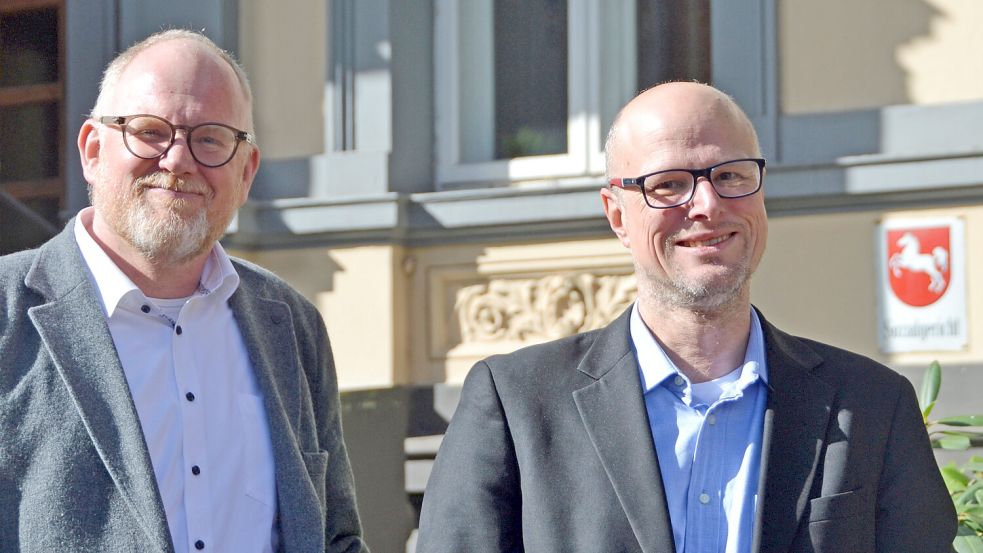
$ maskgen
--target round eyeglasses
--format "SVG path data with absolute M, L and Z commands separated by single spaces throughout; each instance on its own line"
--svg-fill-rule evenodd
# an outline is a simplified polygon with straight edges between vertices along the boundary
M 96 118 L 100 123 L 119 126 L 123 136 L 124 145 L 131 154 L 142 159 L 153 159 L 163 156 L 173 144 L 178 130 L 185 130 L 188 147 L 194 159 L 201 165 L 212 168 L 219 167 L 226 164 L 234 157 L 240 142 L 256 143 L 252 134 L 221 123 L 209 122 L 194 126 L 176 125 L 160 117 L 147 114 L 124 116 L 103 116 Z
M 734 199 L 752 195 L 761 189 L 765 160 L 760 158 L 746 158 L 727 161 L 702 169 L 672 169 L 659 171 L 633 178 L 614 178 L 609 181 L 609 185 L 619 187 L 638 186 L 647 204 L 652 208 L 665 209 L 680 206 L 690 202 L 695 192 L 698 177 L 706 177 L 720 198 Z

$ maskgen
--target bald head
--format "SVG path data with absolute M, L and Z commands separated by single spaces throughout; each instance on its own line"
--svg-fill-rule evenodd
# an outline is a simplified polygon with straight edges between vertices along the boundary
M 649 161 L 637 155 L 642 152 L 648 153 L 669 146 L 680 148 L 694 147 L 709 141 L 722 142 L 743 153 L 741 157 L 760 157 L 760 148 L 755 130 L 747 116 L 730 96 L 711 86 L 693 82 L 672 82 L 659 85 L 642 92 L 623 107 L 616 117 L 606 139 L 605 152 L 608 178 L 636 176 L 646 171 L 641 166 Z
M 252 107 L 252 91 L 245 71 L 230 53 L 220 48 L 209 38 L 198 32 L 181 29 L 173 29 L 154 34 L 131 46 L 115 58 L 107 67 L 103 75 L 96 103 L 92 110 L 92 116 L 111 114 L 117 96 L 120 82 L 130 65 L 143 54 L 153 50 L 166 50 L 172 58 L 172 63 L 176 65 L 180 56 L 183 62 L 190 60 L 200 65 L 203 60 L 210 59 L 218 74 L 229 76 L 236 83 L 246 110 L 247 123 L 245 127 L 247 131 L 253 132 Z

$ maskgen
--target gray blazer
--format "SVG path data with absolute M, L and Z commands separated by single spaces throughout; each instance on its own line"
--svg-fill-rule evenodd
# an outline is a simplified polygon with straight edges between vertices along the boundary
M 526 551 L 574 553 L 622 552 L 673 553 L 673 536 L 655 449 L 652 443 L 636 360 L 629 343 L 628 311 L 607 328 L 480 361 L 467 376 L 459 404 L 437 456 L 424 497 L 417 553 Z M 937 468 L 910 383 L 901 376 L 865 357 L 781 332 L 763 320 L 770 385 L 764 425 L 760 497 L 764 499 L 754 528 L 754 552 L 933 553 L 949 551 L 957 527 L 953 507 Z
M 135 407 L 95 291 L 74 238 L 72 220 L 60 234 L 39 248 L 0 258 L 0 551 L 173 552 L 162 503 Z M 342 437 L 336 374 L 325 328 L 316 308 L 271 273 L 241 261 L 234 261 L 242 283 L 229 300 L 265 399 L 274 453 L 281 549 L 288 552 L 364 551 L 355 503 L 352 475 Z

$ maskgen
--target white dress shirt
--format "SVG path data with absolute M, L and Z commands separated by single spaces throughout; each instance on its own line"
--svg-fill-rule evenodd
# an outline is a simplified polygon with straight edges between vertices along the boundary
M 83 221 L 91 227 L 92 207 L 81 210 L 73 230 L 108 320 L 109 329 L 127 380 L 146 441 L 176 551 L 274 552 L 278 539 L 275 525 L 277 497 L 272 446 L 264 403 L 241 334 L 227 301 L 239 284 L 239 278 L 223 248 L 216 243 L 207 260 L 196 293 L 185 299 L 157 299 L 146 297 L 114 263 L 88 233 Z

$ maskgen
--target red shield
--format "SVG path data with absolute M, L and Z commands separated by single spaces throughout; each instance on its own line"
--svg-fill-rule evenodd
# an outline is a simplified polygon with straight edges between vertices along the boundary
M 896 229 L 887 231 L 887 258 L 888 276 L 891 287 L 897 298 L 906 304 L 917 307 L 927 306 L 937 301 L 947 290 L 950 280 L 950 230 L 948 226 L 939 227 Z

